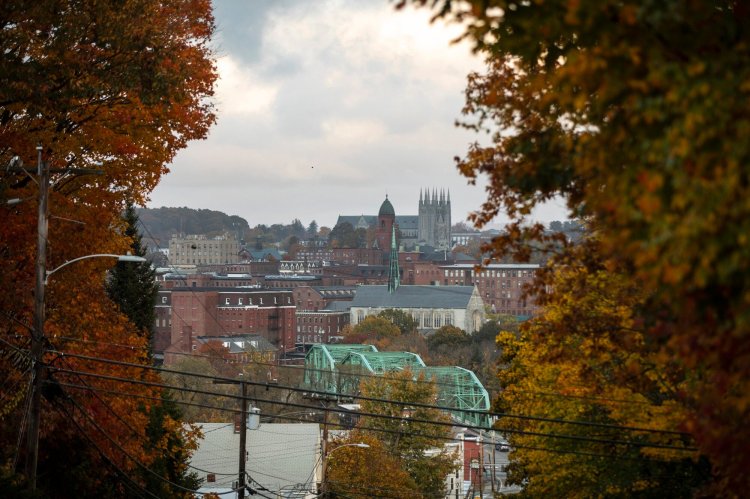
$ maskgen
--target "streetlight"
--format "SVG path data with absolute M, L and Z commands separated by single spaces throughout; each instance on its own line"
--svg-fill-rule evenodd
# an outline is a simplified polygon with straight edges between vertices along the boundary
M 68 261 L 50 271 L 46 270 L 46 257 L 38 255 L 36 270 L 36 291 L 35 295 L 34 330 L 32 334 L 32 345 L 31 349 L 33 370 L 32 389 L 32 402 L 29 414 L 29 426 L 27 438 L 27 457 L 26 470 L 30 489 L 35 491 L 37 474 L 39 433 L 41 416 L 41 384 L 44 368 L 43 362 L 44 346 L 44 326 L 46 317 L 45 304 L 45 290 L 49 277 L 56 272 L 69 265 L 81 260 L 93 258 L 115 258 L 119 261 L 128 262 L 145 262 L 146 258 L 129 254 L 125 255 L 109 254 L 93 254 L 76 258 Z M 40 253 L 46 252 L 46 211 L 42 217 L 40 209 L 40 219 L 44 219 L 45 224 L 44 237 L 44 243 L 40 239 L 39 245 Z
M 71 264 L 85 259 L 106 257 L 115 258 L 120 262 L 134 262 L 138 263 L 147 262 L 146 258 L 139 256 L 128 254 L 124 255 L 110 254 L 91 254 L 70 260 L 50 271 L 46 271 L 44 284 L 47 284 L 50 276 L 59 270 Z
M 47 271 L 48 208 L 50 181 L 50 173 L 57 173 L 78 175 L 95 174 L 103 174 L 102 170 L 83 169 L 75 168 L 51 169 L 42 157 L 43 148 L 40 142 L 36 147 L 37 157 L 37 173 L 38 181 L 34 179 L 31 173 L 23 167 L 23 162 L 15 156 L 6 167 L 6 171 L 24 174 L 38 184 L 37 247 L 35 265 L 34 324 L 31 334 L 31 355 L 32 365 L 31 402 L 29 410 L 29 426 L 27 434 L 27 451 L 25 473 L 29 482 L 29 487 L 32 491 L 36 489 L 39 431 L 41 411 L 41 379 L 44 372 L 43 357 L 44 351 L 45 289 L 49 276 L 67 265 L 86 258 L 103 257 L 114 257 L 121 261 L 142 262 L 145 258 L 129 255 L 100 254 L 83 256 L 69 261 L 51 271 Z M 6 205 L 13 206 L 31 198 L 14 198 L 6 201 Z
M 319 497 L 325 497 L 327 491 L 326 480 L 327 470 L 327 466 L 328 460 L 333 453 L 341 448 L 348 447 L 369 448 L 371 445 L 364 443 L 357 443 L 343 444 L 338 446 L 334 448 L 329 452 L 323 456 L 322 461 L 321 484 L 319 493 Z

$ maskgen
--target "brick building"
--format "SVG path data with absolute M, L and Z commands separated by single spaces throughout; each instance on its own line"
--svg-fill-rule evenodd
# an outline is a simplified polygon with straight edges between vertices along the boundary
M 538 310 L 533 297 L 523 297 L 524 286 L 532 282 L 539 268 L 539 264 L 491 264 L 477 271 L 472 264 L 441 265 L 442 285 L 453 285 L 476 286 L 484 302 L 493 312 L 526 317 L 533 315 Z
M 197 337 L 224 336 L 258 334 L 282 351 L 293 350 L 296 337 L 296 327 L 295 306 L 291 292 L 284 290 L 262 290 L 255 288 L 231 288 L 182 286 L 160 290 L 156 306 L 156 314 L 155 354 L 171 351 L 185 353 L 191 352 L 197 348 Z
M 311 311 L 326 310 L 334 302 L 351 301 L 354 297 L 356 287 L 352 286 L 335 286 L 331 287 L 313 286 L 301 286 L 293 289 L 292 291 L 295 303 L 298 311 Z
M 240 243 L 232 234 L 210 238 L 204 235 L 172 236 L 169 243 L 169 254 L 170 262 L 174 265 L 190 265 L 235 263 L 239 261 Z
M 317 311 L 297 311 L 297 323 L 296 344 L 301 345 L 316 343 L 336 343 L 343 341 L 342 330 L 350 322 L 349 311 L 319 310 Z

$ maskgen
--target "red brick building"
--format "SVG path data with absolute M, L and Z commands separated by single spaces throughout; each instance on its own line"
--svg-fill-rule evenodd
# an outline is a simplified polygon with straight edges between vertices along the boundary
M 539 264 L 491 264 L 477 271 L 473 264 L 441 265 L 442 279 L 442 285 L 476 285 L 484 302 L 493 312 L 524 317 L 534 315 L 538 309 L 532 296 L 524 297 L 524 287 L 532 282 L 539 268 Z
M 197 337 L 218 336 L 223 337 L 244 334 L 258 334 L 282 351 L 293 350 L 296 337 L 296 327 L 295 306 L 291 291 L 271 290 L 260 290 L 256 288 L 209 288 L 186 286 L 160 290 L 156 307 L 157 317 L 157 325 L 155 337 L 155 354 L 170 351 L 189 353 L 197 348 Z
M 295 340 L 298 345 L 317 343 L 334 343 L 343 341 L 342 329 L 350 322 L 350 315 L 348 311 L 335 311 L 322 310 L 318 311 L 297 311 L 297 331 Z
M 331 302 L 352 301 L 357 287 L 351 286 L 321 287 L 317 286 L 301 286 L 292 290 L 295 303 L 298 311 L 315 311 L 328 309 Z

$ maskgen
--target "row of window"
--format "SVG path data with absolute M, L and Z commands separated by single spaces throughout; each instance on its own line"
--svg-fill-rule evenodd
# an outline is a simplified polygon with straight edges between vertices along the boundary
M 297 318 L 299 323 L 321 323 L 321 324 L 325 323 L 327 318 L 325 317 L 314 316 L 310 317 L 311 316 L 298 315 Z M 336 316 L 336 322 L 340 324 L 341 316 Z
M 238 297 L 236 303 L 239 307 L 240 306 L 244 305 L 244 297 Z M 225 305 L 232 305 L 230 297 L 225 297 Z M 279 304 L 278 296 L 273 296 L 273 304 Z M 253 305 L 253 301 L 252 297 L 248 297 L 247 302 L 248 305 Z M 258 297 L 258 304 L 261 305 L 263 304 L 263 297 Z M 287 297 L 287 304 L 291 304 L 291 297 Z
M 482 277 L 493 277 L 491 278 L 500 277 L 504 278 L 507 277 L 529 277 L 534 275 L 534 270 L 487 270 L 487 269 L 477 272 L 473 269 L 469 271 L 469 275 L 473 277 L 475 276 Z M 459 270 L 445 269 L 445 277 L 463 277 L 465 270 Z
M 326 328 L 320 326 L 314 325 L 313 326 L 307 325 L 308 326 L 302 325 L 297 325 L 297 332 L 303 332 L 326 333 Z M 331 332 L 331 326 L 327 326 L 327 331 L 330 335 Z M 340 333 L 340 327 L 336 326 L 336 333 Z
M 322 339 L 322 335 L 313 335 L 309 334 L 307 335 L 297 335 L 297 343 L 321 343 Z
M 454 320 L 454 316 L 453 312 L 447 312 L 443 313 L 439 312 L 412 312 L 411 315 L 413 319 L 417 322 L 419 328 L 439 328 L 445 325 L 452 325 Z M 362 322 L 366 315 L 364 311 L 360 310 L 357 317 L 357 323 Z

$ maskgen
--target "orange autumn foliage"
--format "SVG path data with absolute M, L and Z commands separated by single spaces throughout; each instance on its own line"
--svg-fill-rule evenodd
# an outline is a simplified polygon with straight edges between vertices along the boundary
M 570 217 L 583 219 L 597 236 L 601 261 L 610 261 L 646 295 L 638 314 L 662 370 L 678 366 L 689 378 L 690 389 L 679 392 L 684 422 L 713 468 L 713 483 L 703 493 L 719 496 L 744 496 L 750 485 L 750 429 L 745 423 L 750 415 L 750 259 L 747 234 L 750 229 L 750 148 L 746 147 L 750 123 L 750 10 L 745 2 L 676 0 L 668 2 L 637 2 L 602 0 L 508 2 L 501 0 L 438 1 L 406 0 L 398 3 L 430 4 L 437 16 L 464 24 L 465 37 L 488 62 L 486 71 L 469 75 L 463 127 L 488 133 L 490 140 L 474 143 L 457 166 L 470 181 L 487 176 L 487 198 L 473 218 L 480 227 L 502 212 L 513 220 L 506 233 L 486 249 L 495 257 L 511 253 L 523 261 L 538 247 L 566 254 L 565 242 L 528 223 L 528 215 L 541 204 L 552 199 L 563 199 Z
M 4 319 L 1 370 L 24 379 L 28 365 L 8 353 L 26 349 L 32 321 L 37 225 L 36 145 L 42 145 L 42 158 L 53 171 L 49 193 L 48 270 L 83 255 L 128 252 L 131 242 L 122 234 L 120 215 L 127 201 L 143 203 L 167 170 L 167 165 L 190 140 L 204 138 L 215 117 L 210 99 L 217 73 L 208 44 L 214 27 L 209 0 L 145 0 L 103 1 L 24 0 L 0 4 L 0 79 L 0 252 L 0 311 Z M 96 490 L 124 493 L 127 484 L 113 467 L 118 467 L 132 477 L 141 463 L 147 467 L 161 454 L 174 451 L 164 441 L 145 447 L 149 408 L 160 403 L 160 388 L 64 372 L 70 370 L 157 383 L 157 377 L 148 370 L 87 360 L 58 353 L 66 352 L 138 364 L 150 364 L 145 343 L 107 297 L 102 284 L 111 259 L 82 260 L 53 274 L 47 287 L 45 335 L 48 339 L 45 361 L 53 368 L 43 402 L 39 475 L 62 477 L 54 494 L 84 494 Z M 24 410 L 22 400 L 28 383 L 2 384 L 0 415 L 3 420 L 1 460 L 11 459 Z M 79 451 L 81 467 L 74 469 L 92 482 L 75 481 L 72 470 L 65 471 L 58 457 L 65 445 L 84 445 Z M 169 434 L 183 434 L 189 446 L 190 434 L 167 416 L 163 423 Z M 29 173 L 6 167 L 15 155 Z M 70 169 L 101 169 L 101 175 L 79 175 Z M 21 199 L 21 203 L 6 204 L 7 199 Z

